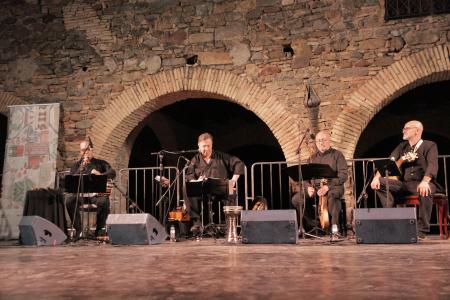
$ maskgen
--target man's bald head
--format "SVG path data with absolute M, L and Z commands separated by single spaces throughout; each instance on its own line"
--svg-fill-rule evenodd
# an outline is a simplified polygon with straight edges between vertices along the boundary
M 414 120 L 410 120 L 412 121 L 409 121 L 405 124 L 402 133 L 403 131 L 403 140 L 407 140 L 413 143 L 414 145 L 419 139 L 420 141 L 423 131 L 423 125 L 420 121 Z

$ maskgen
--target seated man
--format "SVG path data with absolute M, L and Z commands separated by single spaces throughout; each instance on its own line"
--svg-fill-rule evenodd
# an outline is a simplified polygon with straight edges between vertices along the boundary
M 394 195 L 419 195 L 419 216 L 418 223 L 419 237 L 424 238 L 426 233 L 430 231 L 430 221 L 432 210 L 432 195 L 436 190 L 436 185 L 435 181 L 438 170 L 438 151 L 437 146 L 434 142 L 421 139 L 423 130 L 423 126 L 421 122 L 414 120 L 406 123 L 403 129 L 403 141 L 393 151 L 390 156 L 396 163 L 399 167 L 403 177 L 398 179 L 390 178 L 384 178 L 377 172 L 371 183 L 372 189 L 377 190 L 377 194 L 383 207 L 394 207 Z M 386 194 L 386 183 L 389 182 L 389 194 Z M 408 157 L 413 158 L 409 161 L 402 159 Z
M 205 180 L 208 178 L 225 179 L 229 179 L 234 187 L 241 174 L 244 174 L 244 170 L 245 166 L 243 162 L 236 157 L 230 155 L 219 151 L 213 150 L 213 138 L 211 134 L 207 133 L 203 133 L 198 138 L 198 144 L 199 152 L 192 158 L 189 166 L 186 172 L 186 181 L 192 181 Z M 193 225 L 190 231 L 198 232 L 201 226 L 200 215 L 199 202 L 201 199 L 191 197 L 190 199 L 186 199 L 186 206 L 191 218 Z M 234 205 L 235 195 L 219 200 L 224 202 L 224 205 Z
M 109 213 L 109 197 L 95 194 L 81 194 L 77 200 L 77 194 L 71 194 L 66 199 L 66 203 L 69 215 L 72 220 L 72 226 L 76 229 L 77 233 L 81 232 L 80 216 L 79 211 L 79 205 L 85 203 L 95 204 L 97 207 L 97 221 L 95 234 L 98 236 L 106 226 L 106 220 Z M 106 161 L 94 158 L 94 150 L 90 141 L 82 141 L 80 144 L 80 153 L 81 157 L 77 163 L 73 165 L 70 171 L 70 175 L 79 175 L 81 174 L 86 175 L 90 174 L 99 175 L 106 175 L 109 179 L 113 179 L 115 177 L 116 173 Z
M 339 237 L 338 228 L 340 211 L 341 209 L 341 199 L 344 194 L 344 184 L 348 177 L 347 164 L 343 154 L 338 150 L 331 148 L 331 142 L 330 135 L 324 131 L 320 131 L 315 138 L 316 145 L 318 151 L 309 158 L 309 163 L 324 164 L 329 165 L 333 171 L 337 172 L 337 178 L 334 178 L 328 181 L 327 184 L 321 185 L 321 179 L 316 179 L 311 183 L 305 182 L 304 186 L 306 190 L 297 192 L 292 198 L 292 203 L 298 212 L 304 207 L 304 198 L 313 198 L 316 193 L 318 197 L 327 196 L 328 203 L 327 207 L 330 214 L 332 227 L 331 228 L 332 238 L 336 238 Z

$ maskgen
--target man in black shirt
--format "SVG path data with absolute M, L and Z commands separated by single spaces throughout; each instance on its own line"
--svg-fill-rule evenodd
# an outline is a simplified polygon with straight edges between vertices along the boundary
M 382 177 L 380 173 L 377 173 L 371 183 L 372 189 L 376 190 L 383 207 L 394 207 L 394 199 L 393 195 L 419 195 L 419 217 L 418 224 L 419 236 L 423 238 L 430 229 L 430 221 L 432 210 L 432 195 L 436 190 L 436 184 L 435 182 L 438 170 L 438 151 L 437 146 L 433 141 L 422 140 L 423 126 L 421 122 L 414 120 L 406 123 L 403 129 L 403 142 L 398 145 L 393 151 L 390 156 L 399 166 L 403 177 L 399 179 L 389 179 Z M 418 157 L 411 161 L 402 160 L 402 156 L 404 159 L 406 153 L 411 158 Z M 389 181 L 389 194 L 386 196 L 386 182 Z
M 338 150 L 331 148 L 331 141 L 330 136 L 326 131 L 321 131 L 316 135 L 315 140 L 317 148 L 317 152 L 310 156 L 309 163 L 324 164 L 329 165 L 333 171 L 337 172 L 337 178 L 334 178 L 327 181 L 327 184 L 320 186 L 321 179 L 317 179 L 310 183 L 304 183 L 307 198 L 313 198 L 316 193 L 319 197 L 327 195 L 328 203 L 328 211 L 331 216 L 332 232 L 333 237 L 338 237 L 338 232 L 339 216 L 341 208 L 341 199 L 344 194 L 344 184 L 348 177 L 347 164 L 344 155 Z M 297 192 L 292 198 L 292 203 L 298 212 L 303 208 L 304 202 L 304 197 L 302 192 Z
M 238 158 L 219 151 L 213 150 L 213 138 L 211 134 L 207 133 L 203 133 L 198 138 L 198 144 L 199 152 L 192 158 L 189 166 L 186 172 L 186 181 L 198 181 L 205 180 L 208 178 L 225 179 L 229 179 L 231 183 L 229 188 L 234 188 L 237 181 L 244 172 L 245 165 Z M 200 228 L 199 199 L 192 198 L 186 200 L 186 206 L 189 212 L 194 225 L 190 231 L 198 231 Z M 234 196 L 223 199 L 219 199 L 226 205 L 232 205 L 235 198 Z
M 79 211 L 79 205 L 85 203 L 95 204 L 97 207 L 97 221 L 95 234 L 98 236 L 105 227 L 107 217 L 109 213 L 109 197 L 107 196 L 95 194 L 89 194 L 83 193 L 77 200 L 77 196 L 74 194 L 69 195 L 66 199 L 66 206 L 74 227 L 78 233 L 81 232 L 80 216 Z M 94 158 L 94 150 L 89 140 L 80 142 L 80 160 L 71 168 L 70 173 L 72 175 L 79 175 L 81 174 L 86 175 L 90 174 L 99 175 L 106 175 L 109 179 L 113 179 L 116 175 L 116 173 L 106 161 Z

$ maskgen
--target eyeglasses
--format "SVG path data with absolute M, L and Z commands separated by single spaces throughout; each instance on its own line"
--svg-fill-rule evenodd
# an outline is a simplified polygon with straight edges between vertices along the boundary
M 319 139 L 315 141 L 318 143 L 323 143 L 328 141 L 328 139 Z

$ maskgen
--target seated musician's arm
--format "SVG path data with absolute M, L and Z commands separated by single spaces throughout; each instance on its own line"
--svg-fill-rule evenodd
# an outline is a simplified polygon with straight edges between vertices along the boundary
M 197 156 L 194 156 L 191 160 L 191 162 L 186 170 L 185 180 L 188 182 L 193 180 L 197 179 L 196 176 L 195 171 L 195 167 L 197 163 Z
M 431 180 L 437 177 L 438 165 L 438 154 L 437 145 L 433 142 L 425 155 L 425 158 L 427 162 L 427 166 L 423 177 L 421 183 L 417 186 L 417 190 L 421 196 L 427 196 L 431 194 L 431 190 L 430 183 Z
M 376 171 L 376 172 L 373 179 L 371 183 L 371 188 L 374 189 L 379 189 L 380 187 L 380 180 L 379 180 L 382 175 L 378 172 L 380 171 Z M 394 158 L 396 161 L 401 155 L 402 143 L 401 143 L 393 150 L 389 157 L 390 158 Z
M 104 161 L 102 161 L 102 167 L 103 169 L 101 175 L 106 175 L 108 179 L 114 179 L 116 176 L 116 171 L 112 168 L 108 162 Z
M 224 158 L 227 159 L 226 165 L 227 165 L 233 175 L 231 179 L 229 179 L 235 182 L 239 179 L 240 175 L 244 174 L 245 170 L 245 164 L 238 158 L 234 156 L 228 155 L 226 156 L 229 156 Z
M 348 169 L 346 160 L 344 156 L 341 152 L 338 152 L 337 159 L 337 175 L 338 179 L 337 183 L 338 185 L 342 185 L 347 181 L 348 177 Z
M 432 142 L 430 149 L 426 152 L 425 157 L 427 164 L 427 165 L 424 176 L 422 180 L 428 182 L 428 183 L 432 180 L 437 178 L 438 168 L 438 149 L 436 144 Z

